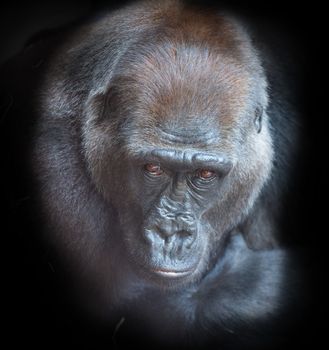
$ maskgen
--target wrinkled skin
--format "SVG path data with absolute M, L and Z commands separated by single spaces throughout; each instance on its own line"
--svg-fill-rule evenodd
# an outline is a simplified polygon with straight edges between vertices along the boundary
M 267 94 L 268 83 L 259 55 L 242 25 L 228 15 L 213 13 L 186 6 L 183 2 L 169 1 L 133 5 L 91 22 L 74 32 L 51 59 L 38 95 L 40 117 L 35 135 L 34 156 L 34 170 L 40 191 L 39 199 L 51 240 L 68 264 L 75 266 L 82 283 L 95 286 L 97 297 L 92 300 L 111 319 L 143 319 L 142 334 L 174 344 L 184 341 L 189 333 L 202 342 L 210 340 L 220 343 L 231 334 L 249 332 L 259 324 L 277 316 L 287 299 L 280 290 L 287 289 L 284 272 L 289 257 L 278 248 L 274 216 L 280 202 L 280 188 L 277 179 L 282 163 L 273 165 L 277 136 L 272 136 L 277 112 Z M 289 147 L 283 147 L 282 157 L 288 157 Z M 138 322 L 130 321 L 132 330 Z

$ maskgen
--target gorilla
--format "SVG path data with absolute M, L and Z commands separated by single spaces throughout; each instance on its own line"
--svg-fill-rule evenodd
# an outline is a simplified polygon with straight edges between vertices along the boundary
M 68 281 L 81 308 L 107 330 L 109 345 L 124 346 L 130 341 L 143 345 L 192 347 L 217 345 L 222 349 L 252 347 L 268 348 L 281 332 L 295 295 L 294 261 L 288 251 L 281 247 L 282 217 L 285 208 L 285 192 L 291 183 L 298 140 L 296 113 L 287 93 L 278 64 L 272 61 L 242 17 L 232 15 L 229 11 L 215 11 L 180 0 L 151 1 L 135 2 L 115 11 L 95 17 L 70 31 L 46 60 L 33 102 L 37 118 L 34 126 L 31 160 L 37 206 L 45 239 L 53 246 L 62 265 L 69 266 Z

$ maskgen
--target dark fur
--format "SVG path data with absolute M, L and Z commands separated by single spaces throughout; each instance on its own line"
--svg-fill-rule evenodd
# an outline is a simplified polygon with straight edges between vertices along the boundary
M 141 2 L 90 22 L 74 31 L 51 57 L 38 90 L 37 107 L 40 118 L 34 134 L 33 166 L 46 233 L 66 264 L 73 266 L 77 289 L 91 285 L 92 293 L 79 293 L 92 311 L 110 321 L 109 332 L 113 332 L 116 323 L 124 319 L 115 332 L 116 342 L 124 345 L 128 336 L 147 344 L 190 345 L 218 344 L 222 346 L 262 346 L 270 343 L 281 329 L 276 322 L 283 319 L 293 293 L 291 286 L 291 262 L 288 254 L 279 247 L 280 215 L 285 187 L 282 178 L 288 181 L 296 142 L 294 114 L 281 89 L 280 81 L 274 85 L 266 70 L 269 61 L 264 53 L 263 61 L 243 25 L 229 15 L 203 11 L 179 1 Z M 230 156 L 234 166 L 217 196 L 225 199 L 215 202 L 206 215 L 207 221 L 200 233 L 208 250 L 198 274 L 176 286 L 152 280 L 145 271 L 136 271 L 135 260 L 139 260 L 138 231 L 148 220 L 147 213 L 153 210 L 152 203 L 145 201 L 146 193 L 135 178 L 134 162 L 140 153 L 153 147 L 161 148 L 168 144 L 164 136 L 168 130 L 180 134 L 185 129 L 186 148 L 191 146 Z M 255 114 L 260 105 L 264 111 L 261 132 L 254 125 Z M 202 130 L 207 138 L 197 138 L 195 132 Z

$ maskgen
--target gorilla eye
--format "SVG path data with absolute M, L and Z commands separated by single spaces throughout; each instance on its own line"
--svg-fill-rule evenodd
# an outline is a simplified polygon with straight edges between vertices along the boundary
M 207 169 L 201 169 L 199 170 L 198 170 L 197 174 L 198 178 L 202 179 L 203 180 L 209 180 L 214 178 L 215 176 L 216 178 L 216 173 L 214 171 Z
M 157 176 L 161 175 L 163 172 L 163 171 L 160 166 L 160 165 L 155 164 L 151 163 L 149 163 L 145 165 L 144 168 L 146 172 L 152 175 Z

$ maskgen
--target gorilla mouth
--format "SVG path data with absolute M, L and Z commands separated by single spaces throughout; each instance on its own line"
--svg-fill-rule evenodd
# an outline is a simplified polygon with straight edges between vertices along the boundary
M 191 269 L 183 270 L 175 270 L 161 269 L 157 269 L 151 270 L 155 273 L 160 276 L 170 278 L 175 278 L 184 277 L 191 274 L 195 269 L 193 268 L 189 268 Z

